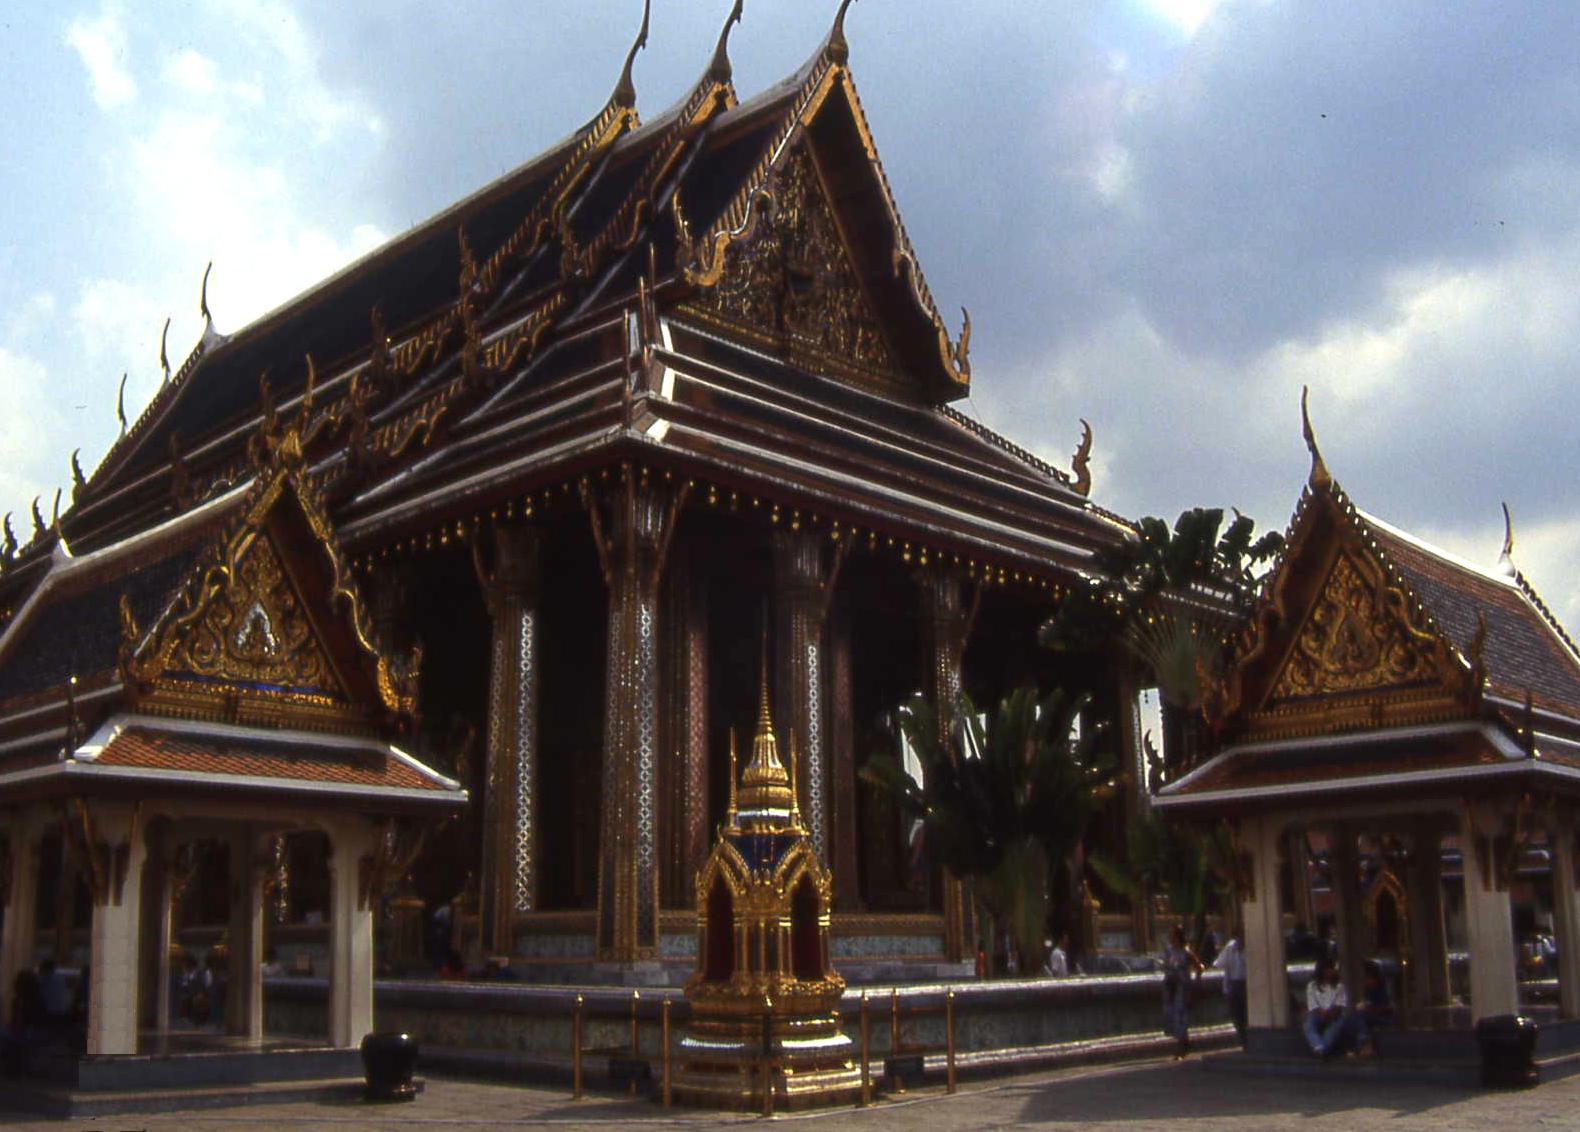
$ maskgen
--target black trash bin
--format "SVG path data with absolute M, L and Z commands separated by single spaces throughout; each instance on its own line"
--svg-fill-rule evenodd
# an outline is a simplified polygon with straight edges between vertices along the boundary
M 1480 1049 L 1483 1086 L 1499 1088 L 1529 1087 L 1538 1083 L 1540 1073 L 1534 1063 L 1534 1053 L 1539 1025 L 1532 1019 L 1511 1014 L 1487 1017 L 1478 1021 L 1476 1031 Z
M 365 1098 L 370 1101 L 401 1101 L 414 1099 L 417 1094 L 413 1076 L 419 1049 L 418 1042 L 405 1033 L 381 1032 L 367 1034 L 361 1043 L 360 1050 L 366 1084 Z

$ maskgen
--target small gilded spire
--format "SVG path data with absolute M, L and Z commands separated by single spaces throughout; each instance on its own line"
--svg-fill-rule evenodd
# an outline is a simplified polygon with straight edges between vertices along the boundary
M 644 0 L 644 12 L 639 32 L 627 55 L 620 78 L 610 99 L 617 105 L 634 108 L 636 101 L 636 92 L 632 73 L 636 54 L 645 48 L 649 31 L 651 0 Z
M 793 806 L 789 776 L 779 757 L 769 706 L 766 631 L 764 637 L 764 656 L 760 695 L 760 705 L 756 731 L 753 738 L 751 758 L 741 776 L 739 801 L 743 809 L 756 812 L 777 811 L 788 816 Z
M 1303 435 L 1312 459 L 1309 482 L 1313 488 L 1323 488 L 1331 486 L 1333 481 L 1318 448 L 1309 413 L 1309 388 L 1303 385 L 1301 402 Z
M 743 10 L 743 0 L 735 0 L 731 11 L 720 33 L 708 71 L 708 77 L 721 84 L 730 82 L 732 78 L 732 66 L 728 54 L 728 39 L 732 26 L 741 21 Z
M 1498 559 L 1497 566 L 1499 573 L 1511 578 L 1516 576 L 1518 572 L 1512 557 L 1515 543 L 1510 510 L 1506 502 L 1502 502 L 1502 508 L 1505 526 L 1505 535 L 1503 545 Z
M 726 827 L 732 830 L 738 829 L 737 789 L 738 765 L 736 731 L 732 726 L 729 731 L 729 782 Z

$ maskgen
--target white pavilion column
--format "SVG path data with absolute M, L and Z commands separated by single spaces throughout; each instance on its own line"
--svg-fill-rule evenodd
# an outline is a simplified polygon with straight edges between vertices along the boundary
M 260 1041 L 263 1031 L 261 960 L 263 947 L 264 905 L 264 869 L 257 852 L 257 836 L 250 828 L 234 835 L 229 846 L 230 937 L 225 1024 L 228 1033 Z
M 1561 1016 L 1568 1019 L 1580 1017 L 1580 897 L 1578 893 L 1575 863 L 1576 841 L 1574 829 L 1568 822 L 1555 822 L 1549 833 L 1549 840 L 1554 900 L 1554 924 L 1558 957 L 1558 970 Z
M 10 874 L 6 888 L 10 896 L 4 908 L 3 932 L 0 936 L 0 1025 L 8 1025 L 12 1015 L 14 986 L 18 973 L 32 966 L 35 945 L 39 866 L 39 852 L 42 824 L 38 814 L 26 813 L 17 816 L 10 825 L 8 836 Z
M 1289 1023 L 1289 1003 L 1280 907 L 1279 866 L 1280 823 L 1273 816 L 1245 819 L 1242 828 L 1242 842 L 1252 856 L 1253 892 L 1241 904 L 1242 927 L 1247 976 L 1248 1024 L 1254 1028 L 1284 1028 Z
M 1356 832 L 1351 826 L 1338 825 L 1328 828 L 1330 868 L 1335 903 L 1338 950 L 1338 969 L 1341 981 L 1349 990 L 1352 1002 L 1357 1000 L 1364 983 L 1365 942 L 1358 888 L 1359 884 L 1359 857 Z
M 329 994 L 329 1043 L 336 1048 L 355 1047 L 373 1027 L 373 912 L 361 894 L 361 860 L 373 851 L 376 829 L 370 820 L 356 815 L 337 822 L 327 829 L 331 845 L 330 860 L 330 938 L 331 964 Z
M 103 806 L 92 811 L 93 833 L 100 843 L 90 851 L 101 852 L 104 890 L 95 893 L 92 917 L 87 1051 L 90 1056 L 129 1055 L 137 1053 L 140 925 L 142 873 L 146 856 L 145 839 L 137 829 L 137 811 L 133 806 Z M 118 858 L 125 860 L 124 872 L 118 865 Z
M 1470 957 L 1471 1018 L 1475 1019 L 1518 1012 L 1516 959 L 1508 894 L 1498 886 L 1495 874 L 1495 838 L 1481 834 L 1477 829 L 1499 831 L 1502 816 L 1493 806 L 1467 808 L 1461 819 L 1461 833 L 1467 936 Z

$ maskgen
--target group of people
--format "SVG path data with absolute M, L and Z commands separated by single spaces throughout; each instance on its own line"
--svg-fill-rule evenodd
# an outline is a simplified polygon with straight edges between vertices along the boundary
M 1382 970 L 1374 960 L 1365 965 L 1365 985 L 1359 1002 L 1352 1008 L 1348 991 L 1338 974 L 1337 960 L 1325 955 L 1317 960 L 1314 974 L 1306 989 L 1306 1013 L 1302 1029 L 1312 1054 L 1325 1060 L 1351 1051 L 1362 1057 L 1377 1056 L 1372 1030 L 1395 1021 L 1394 1010 Z M 1176 1059 L 1183 1059 L 1189 1052 L 1189 1019 L 1193 985 L 1206 966 L 1187 941 L 1184 925 L 1176 924 L 1163 951 L 1164 978 L 1163 995 L 1164 1032 L 1177 1040 Z M 1244 1046 L 1247 1026 L 1246 967 L 1242 942 L 1236 932 L 1218 952 L 1211 965 L 1224 973 L 1223 985 L 1232 1022 Z
M 27 1071 L 33 1051 L 61 1043 L 69 1048 L 80 1047 L 87 1014 L 88 968 L 79 971 L 75 987 L 71 986 L 53 958 L 46 958 L 34 968 L 21 970 L 14 981 L 11 1016 L 0 1031 L 0 1068 L 10 1075 Z

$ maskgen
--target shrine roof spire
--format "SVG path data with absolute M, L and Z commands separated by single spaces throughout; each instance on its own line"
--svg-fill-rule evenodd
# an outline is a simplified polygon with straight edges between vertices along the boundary
M 1303 436 L 1311 457 L 1311 469 L 1309 475 L 1309 483 L 1312 488 L 1330 488 L 1333 484 L 1333 479 L 1325 464 L 1317 444 L 1309 413 L 1309 387 L 1303 385 L 1301 405 Z
M 643 17 L 638 34 L 627 54 L 619 79 L 610 100 L 617 105 L 630 108 L 635 106 L 636 96 L 632 72 L 636 54 L 646 47 L 650 23 L 651 0 L 644 0 Z
M 1501 503 L 1505 530 L 1503 545 L 1497 563 L 1497 571 L 1507 577 L 1514 578 L 1518 576 L 1518 570 L 1513 561 L 1513 553 L 1515 541 L 1510 510 L 1507 502 Z

